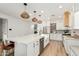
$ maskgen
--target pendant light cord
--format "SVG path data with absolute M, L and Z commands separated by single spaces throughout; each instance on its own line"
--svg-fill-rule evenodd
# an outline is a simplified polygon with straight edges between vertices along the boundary
M 27 3 L 23 3 L 24 7 L 24 10 L 26 10 Z

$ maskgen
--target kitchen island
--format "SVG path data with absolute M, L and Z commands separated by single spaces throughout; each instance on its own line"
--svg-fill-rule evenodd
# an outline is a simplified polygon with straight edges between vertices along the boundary
M 20 37 L 10 38 L 6 39 L 9 41 L 11 41 L 15 42 L 14 55 L 15 56 L 38 56 L 40 53 L 40 39 L 44 39 L 45 38 L 46 40 L 45 36 L 46 38 L 46 35 L 42 35 L 44 36 L 36 34 L 32 34 L 30 35 Z M 48 40 L 49 40 L 49 39 L 48 38 Z M 48 41 L 48 43 L 49 43 L 49 42 Z

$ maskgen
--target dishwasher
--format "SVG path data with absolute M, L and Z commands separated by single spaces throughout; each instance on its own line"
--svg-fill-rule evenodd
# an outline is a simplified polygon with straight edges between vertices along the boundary
M 40 54 L 43 52 L 44 48 L 44 37 L 40 39 Z

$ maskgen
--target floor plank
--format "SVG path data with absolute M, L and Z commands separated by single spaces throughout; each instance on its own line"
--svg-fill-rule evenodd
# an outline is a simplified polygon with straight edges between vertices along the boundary
M 62 42 L 58 41 L 50 41 L 49 45 L 45 48 L 43 52 L 40 56 L 66 56 L 66 53 L 64 48 L 62 44 Z

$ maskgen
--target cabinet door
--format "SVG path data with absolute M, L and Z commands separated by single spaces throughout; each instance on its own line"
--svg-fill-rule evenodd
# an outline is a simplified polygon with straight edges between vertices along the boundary
M 15 41 L 15 45 L 14 54 L 16 56 L 26 56 L 27 54 L 27 45 L 20 43 L 16 43 Z
M 29 44 L 28 43 L 27 51 L 27 55 L 30 56 L 38 56 L 39 52 L 39 40 L 34 42 L 33 42 Z
M 53 40 L 54 38 L 54 34 L 50 34 L 50 40 Z
M 46 46 L 46 41 L 48 40 L 44 39 L 44 49 Z
M 27 56 L 34 56 L 35 51 L 34 53 L 35 46 L 35 43 L 29 43 L 27 46 Z
M 79 11 L 75 13 L 74 18 L 74 29 L 79 29 Z
M 49 38 L 47 38 L 47 45 L 49 42 Z
M 46 47 L 49 42 L 49 38 L 45 38 L 47 39 L 44 39 L 44 49 Z
M 39 53 L 39 41 L 36 41 L 35 43 L 35 47 L 34 52 L 35 50 L 34 54 L 36 57 Z

